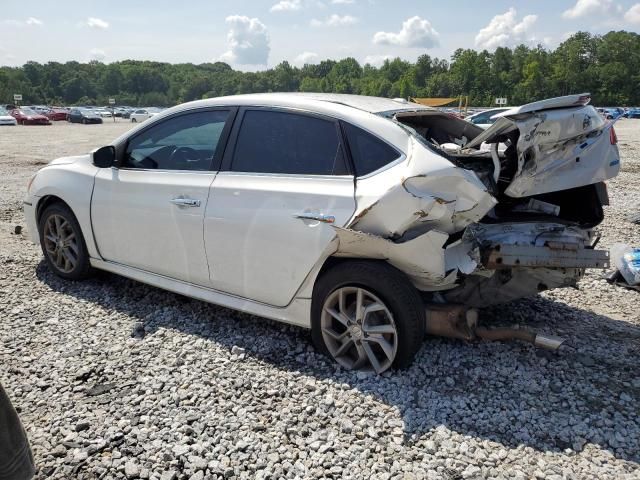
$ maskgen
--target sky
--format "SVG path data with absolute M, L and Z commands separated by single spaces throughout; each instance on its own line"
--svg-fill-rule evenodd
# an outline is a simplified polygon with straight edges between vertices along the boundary
M 354 57 L 362 63 L 380 64 L 387 58 L 399 57 L 412 61 L 423 53 L 448 60 L 457 48 L 494 49 L 500 46 L 513 46 L 523 43 L 554 48 L 574 32 L 585 31 L 600 34 L 612 30 L 640 31 L 640 0 L 494 0 L 482 2 L 474 0 L 187 0 L 0 0 L 0 65 L 21 65 L 29 61 L 98 61 L 109 62 L 127 59 L 164 61 L 173 63 L 225 61 L 237 69 L 254 71 L 272 67 L 284 60 L 298 66 L 327 59 Z

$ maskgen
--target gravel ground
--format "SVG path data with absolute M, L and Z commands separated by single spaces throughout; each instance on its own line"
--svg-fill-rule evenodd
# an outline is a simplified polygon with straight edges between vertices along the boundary
M 41 165 L 58 156 L 83 153 L 116 137 L 131 125 L 125 122 L 96 126 L 57 124 L 51 127 L 0 128 L 0 377 L 21 415 L 31 441 L 38 468 L 37 478 L 149 478 L 166 480 L 218 478 L 391 478 L 640 479 L 640 318 L 637 293 L 607 284 L 598 270 L 588 274 L 577 289 L 558 290 L 482 312 L 487 323 L 524 325 L 569 339 L 557 353 L 549 353 L 518 342 L 466 344 L 454 340 L 427 339 L 412 368 L 379 376 L 346 372 L 313 351 L 306 331 L 209 305 L 106 273 L 84 283 L 63 282 L 46 270 L 39 249 L 28 241 L 25 233 L 13 234 L 15 225 L 24 225 L 20 204 L 27 180 Z M 608 185 L 612 202 L 601 230 L 603 246 L 622 241 L 640 246 L 640 228 L 624 218 L 640 206 L 640 121 L 621 120 L 617 127 L 623 158 L 623 173 Z

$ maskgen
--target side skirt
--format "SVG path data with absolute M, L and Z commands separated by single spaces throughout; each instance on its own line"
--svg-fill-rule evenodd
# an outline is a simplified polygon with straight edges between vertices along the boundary
M 160 288 L 210 303 L 262 317 L 310 329 L 311 298 L 294 298 L 288 306 L 280 308 L 253 301 L 221 292 L 145 271 L 112 262 L 107 262 L 91 257 L 91 264 L 94 268 L 107 271 Z

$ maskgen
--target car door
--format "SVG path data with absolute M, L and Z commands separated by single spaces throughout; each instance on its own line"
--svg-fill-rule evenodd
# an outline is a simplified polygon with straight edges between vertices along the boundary
M 230 123 L 235 111 L 228 109 L 207 109 L 177 114 L 152 124 L 128 139 L 119 160 L 119 168 L 101 169 L 96 176 L 91 208 L 92 225 L 100 255 L 106 260 L 195 284 L 206 285 L 210 282 L 203 238 L 203 220 L 211 183 L 215 177 Z
M 297 112 L 264 108 L 249 108 L 243 110 L 234 127 L 221 171 L 213 182 L 210 198 L 205 214 L 205 246 L 210 268 L 211 285 L 216 289 L 249 299 L 277 306 L 286 306 L 336 234 L 331 225 L 344 226 L 355 210 L 354 179 L 347 166 L 339 125 L 333 119 Z

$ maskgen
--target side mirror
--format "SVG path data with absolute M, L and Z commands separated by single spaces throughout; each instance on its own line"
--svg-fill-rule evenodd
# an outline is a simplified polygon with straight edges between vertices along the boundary
M 101 168 L 109 168 L 115 165 L 116 156 L 115 147 L 113 146 L 106 146 L 100 148 L 93 153 L 93 163 L 96 167 Z

